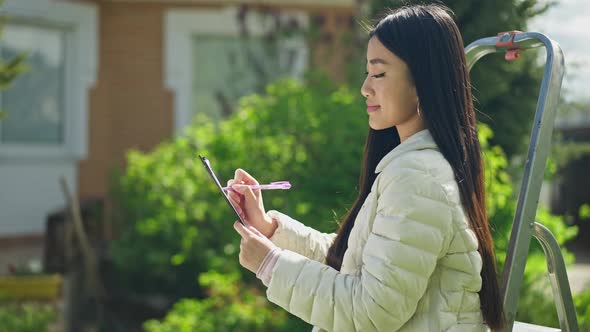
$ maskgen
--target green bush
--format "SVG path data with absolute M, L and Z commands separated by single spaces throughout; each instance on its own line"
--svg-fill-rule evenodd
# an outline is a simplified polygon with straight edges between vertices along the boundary
M 195 122 L 179 139 L 163 143 L 149 155 L 135 151 L 129 153 L 127 170 L 114 183 L 113 191 L 117 206 L 120 237 L 113 246 L 113 254 L 122 279 L 127 288 L 137 292 L 151 292 L 155 290 L 177 296 L 204 296 L 197 282 L 198 276 L 205 271 L 241 272 L 237 261 L 238 237 L 232 226 L 235 218 L 213 185 L 198 158 L 198 153 L 208 157 L 219 178 L 224 182 L 233 177 L 235 168 L 244 168 L 263 182 L 289 180 L 293 186 L 293 190 L 265 192 L 265 203 L 268 208 L 274 208 L 296 216 L 307 224 L 324 231 L 336 229 L 336 216 L 341 215 L 352 201 L 357 180 L 364 139 L 368 126 L 362 110 L 362 101 L 355 96 L 358 92 L 343 88 L 335 89 L 323 78 L 314 78 L 316 84 L 308 88 L 294 81 L 286 80 L 268 86 L 266 96 L 252 95 L 242 100 L 240 110 L 234 117 L 220 123 L 213 123 L 204 117 L 197 117 Z
M 208 297 L 202 300 L 188 299 L 179 300 L 163 321 L 152 320 L 145 322 L 144 327 L 147 332 L 182 332 L 253 331 L 270 330 L 274 331 L 283 329 L 288 331 L 293 329 L 284 329 L 287 325 L 287 313 L 282 310 L 278 311 L 269 305 L 263 292 L 258 288 L 245 285 L 240 279 L 239 274 L 222 274 L 215 272 L 201 274 L 200 283 L 209 289 Z
M 181 301 L 161 323 L 152 321 L 145 326 L 150 332 L 183 327 L 192 327 L 195 321 L 232 328 L 265 329 L 268 302 L 241 302 L 242 294 L 258 294 L 259 281 L 253 282 L 254 276 L 240 268 L 237 261 L 238 237 L 231 225 L 235 218 L 210 181 L 197 156 L 201 154 L 209 158 L 220 179 L 225 182 L 238 167 L 246 169 L 261 182 L 288 180 L 293 184 L 293 190 L 264 192 L 266 208 L 280 210 L 321 231 L 335 231 L 336 223 L 353 201 L 358 175 L 364 139 L 368 126 L 361 96 L 356 89 L 337 87 L 318 77 L 311 77 L 305 85 L 291 80 L 283 80 L 268 86 L 265 95 L 253 95 L 242 99 L 239 109 L 231 118 L 215 124 L 204 117 L 198 117 L 180 138 L 162 144 L 149 155 L 135 151 L 129 154 L 127 171 L 115 183 L 119 206 L 122 236 L 115 246 L 113 253 L 120 271 L 129 288 L 137 292 L 152 292 L 156 290 L 179 298 L 188 296 L 196 299 Z M 479 130 L 486 166 L 487 206 L 495 240 L 499 266 L 503 263 L 516 204 L 512 180 L 507 171 L 507 160 L 500 147 L 488 145 L 493 133 L 485 124 Z M 546 313 L 541 307 L 526 305 L 532 303 L 551 303 L 550 295 L 534 293 L 534 281 L 543 276 L 546 269 L 540 248 L 532 244 L 518 319 L 536 317 L 535 312 Z M 566 227 L 562 217 L 552 216 L 545 207 L 540 207 L 536 219 L 549 228 L 562 244 L 577 233 L 577 229 Z M 235 282 L 244 285 L 244 289 L 234 293 L 228 291 L 217 300 L 211 297 L 221 286 L 212 282 L 196 282 L 203 273 L 210 276 L 235 275 Z M 293 320 L 278 319 L 269 323 L 276 330 L 295 324 Z M 238 325 L 224 325 L 228 316 Z M 246 309 L 230 305 L 235 301 L 242 304 Z M 254 316 L 239 316 L 249 312 Z
M 580 332 L 590 332 L 590 289 L 588 289 L 583 292 L 578 294 L 574 297 L 574 302 L 578 316 L 578 321 L 580 328 Z
M 0 302 L 0 332 L 41 332 L 48 331 L 49 324 L 53 323 L 56 319 L 56 311 L 54 306 L 47 304 L 24 303 Z
M 559 328 L 559 324 L 551 287 L 546 271 L 546 264 L 543 257 L 535 256 L 527 262 L 527 272 L 523 284 L 523 290 L 519 299 L 519 311 L 516 317 L 518 321 L 530 322 L 534 324 Z M 590 332 L 590 288 L 580 293 L 574 295 L 574 304 L 576 309 L 578 322 L 580 331 L 586 332 Z M 528 269 L 533 264 L 534 268 Z

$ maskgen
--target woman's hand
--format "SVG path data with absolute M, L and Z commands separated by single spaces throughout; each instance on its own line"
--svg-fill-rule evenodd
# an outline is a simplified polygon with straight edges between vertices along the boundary
M 242 225 L 239 221 L 235 221 L 234 227 L 241 236 L 239 260 L 240 264 L 247 269 L 256 274 L 266 255 L 276 247 L 268 238 L 263 235 L 254 227 Z
M 236 169 L 234 179 L 228 181 L 227 185 L 232 187 L 235 191 L 228 191 L 228 195 L 230 200 L 240 215 L 249 225 L 255 227 L 265 238 L 270 238 L 274 233 L 278 225 L 270 218 L 266 214 L 261 193 L 261 190 L 252 190 L 248 185 L 259 185 L 258 181 L 242 169 Z

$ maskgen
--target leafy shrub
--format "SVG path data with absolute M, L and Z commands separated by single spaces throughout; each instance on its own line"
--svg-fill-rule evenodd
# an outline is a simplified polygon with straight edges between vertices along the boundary
M 590 332 L 590 289 L 588 289 L 583 292 L 578 294 L 574 298 L 574 302 L 578 316 L 578 322 L 580 329 L 580 331 L 585 332 Z
M 257 177 L 260 182 L 288 180 L 293 184 L 293 190 L 265 192 L 265 206 L 292 214 L 311 226 L 325 231 L 336 229 L 335 217 L 342 214 L 354 198 L 354 187 L 350 184 L 356 184 L 364 139 L 368 126 L 362 114 L 362 101 L 355 96 L 358 92 L 343 88 L 336 89 L 322 78 L 314 78 L 316 83 L 310 88 L 289 79 L 269 85 L 265 96 L 253 95 L 242 100 L 240 110 L 231 119 L 215 124 L 204 117 L 197 117 L 195 122 L 179 139 L 163 143 L 149 155 L 135 151 L 129 152 L 127 171 L 114 181 L 114 195 L 117 203 L 120 237 L 113 246 L 113 256 L 120 271 L 118 275 L 129 289 L 139 292 L 151 292 L 155 290 L 180 297 L 204 295 L 197 281 L 199 274 L 211 270 L 229 273 L 242 271 L 237 262 L 238 236 L 232 226 L 235 217 L 215 188 L 197 157 L 199 153 L 208 157 L 222 182 L 233 177 L 235 168 L 241 167 Z
M 0 332 L 41 332 L 48 331 L 49 324 L 53 323 L 56 319 L 56 311 L 54 306 L 47 304 L 24 303 L 0 302 Z
M 209 289 L 208 297 L 202 300 L 188 299 L 179 300 L 163 321 L 152 320 L 145 322 L 144 327 L 147 332 L 184 332 L 251 331 L 270 330 L 275 331 L 285 327 L 287 322 L 287 313 L 283 310 L 278 311 L 268 305 L 265 295 L 257 288 L 245 285 L 238 274 L 222 274 L 215 272 L 201 274 L 200 280 L 201 284 Z
M 520 321 L 535 323 L 534 324 L 559 328 L 559 323 L 550 283 L 546 271 L 546 264 L 543 257 L 536 255 L 527 261 L 527 270 L 523 284 L 523 290 L 519 299 L 519 311 L 516 318 Z M 574 295 L 574 303 L 577 314 L 578 324 L 581 331 L 590 332 L 590 288 L 580 293 Z M 533 265 L 533 269 L 528 267 Z

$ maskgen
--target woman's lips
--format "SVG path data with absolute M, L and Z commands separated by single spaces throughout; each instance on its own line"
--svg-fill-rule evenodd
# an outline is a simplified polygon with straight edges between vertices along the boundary
M 372 113 L 370 112 L 374 112 L 378 109 L 379 109 L 380 106 L 376 105 L 372 106 L 367 106 L 367 112 Z

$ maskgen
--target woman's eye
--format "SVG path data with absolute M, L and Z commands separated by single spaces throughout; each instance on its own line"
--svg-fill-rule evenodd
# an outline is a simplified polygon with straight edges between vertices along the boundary
M 373 75 L 370 77 L 376 78 L 380 78 L 385 76 L 385 71 L 384 73 Z M 370 73 L 366 72 L 365 71 L 365 75 L 367 75 Z

